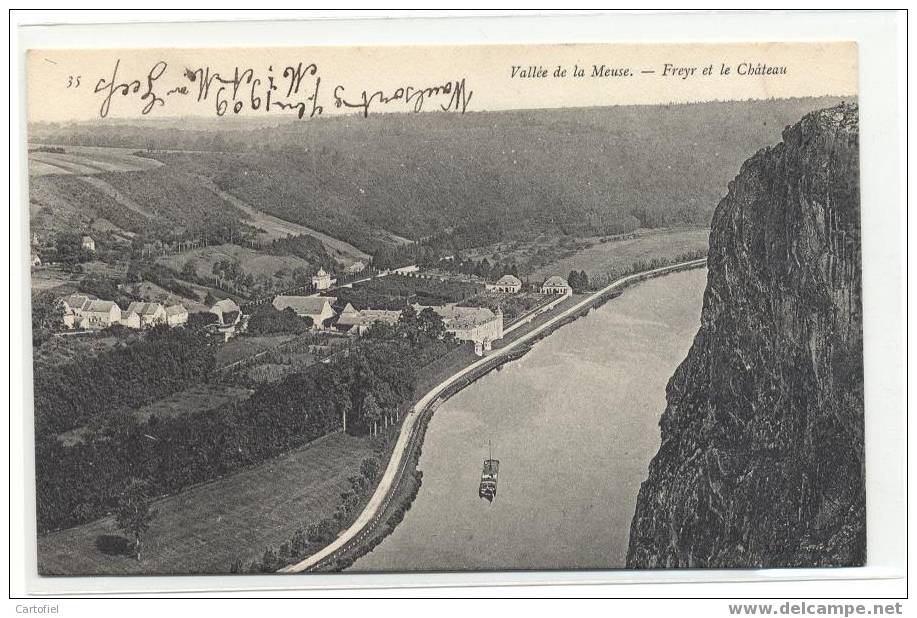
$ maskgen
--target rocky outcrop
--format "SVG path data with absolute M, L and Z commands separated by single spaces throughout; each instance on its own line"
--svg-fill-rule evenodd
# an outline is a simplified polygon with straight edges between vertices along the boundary
M 842 105 L 810 114 L 783 132 L 783 142 L 748 159 L 715 211 L 712 224 L 707 282 L 700 328 L 688 355 L 667 385 L 667 407 L 660 422 L 662 443 L 639 494 L 631 529 L 627 565 L 632 568 L 747 567 L 862 565 L 865 560 L 864 426 L 858 141 L 858 106 Z

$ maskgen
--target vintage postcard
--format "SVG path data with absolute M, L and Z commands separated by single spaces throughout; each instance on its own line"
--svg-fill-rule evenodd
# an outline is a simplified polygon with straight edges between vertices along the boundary
M 614 44 L 28 50 L 26 67 L 38 574 L 45 576 L 727 568 L 861 566 L 866 560 L 858 83 L 858 48 L 854 42 Z

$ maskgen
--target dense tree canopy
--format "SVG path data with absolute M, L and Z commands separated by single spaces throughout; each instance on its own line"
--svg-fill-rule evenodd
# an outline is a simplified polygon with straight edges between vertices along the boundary
M 38 520 L 41 531 L 74 525 L 116 508 L 132 477 L 148 482 L 151 495 L 166 494 L 266 460 L 345 426 L 349 434 L 377 433 L 380 421 L 387 423 L 413 400 L 417 372 L 459 345 L 444 330 L 441 319 L 429 309 L 419 314 L 410 310 L 396 326 L 376 326 L 355 344 L 354 353 L 337 356 L 274 382 L 260 384 L 248 400 L 221 409 L 139 421 L 128 409 L 182 388 L 189 381 L 205 380 L 213 366 L 213 352 L 198 335 L 163 328 L 149 333 L 143 342 L 64 368 L 61 373 L 36 375 Z M 83 423 L 89 424 L 84 441 L 65 447 L 56 434 Z

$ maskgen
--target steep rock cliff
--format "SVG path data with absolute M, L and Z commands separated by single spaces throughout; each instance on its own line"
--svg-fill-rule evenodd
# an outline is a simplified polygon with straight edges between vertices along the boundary
M 660 422 L 662 443 L 639 494 L 631 530 L 627 566 L 635 568 L 732 567 L 859 565 L 865 561 L 865 522 L 860 227 L 857 105 L 843 105 L 811 113 L 783 132 L 783 143 L 760 151 L 746 162 L 715 211 L 710 238 L 709 269 L 700 328 L 688 355 L 667 384 L 667 408 Z

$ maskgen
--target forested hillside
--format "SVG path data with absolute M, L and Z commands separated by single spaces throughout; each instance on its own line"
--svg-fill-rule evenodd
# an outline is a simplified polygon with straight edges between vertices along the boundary
M 708 223 L 713 209 L 740 164 L 762 146 L 777 141 L 783 128 L 807 112 L 836 102 L 823 98 L 652 106 L 472 113 L 461 116 L 434 114 L 331 118 L 309 121 L 279 120 L 273 125 L 239 119 L 219 124 L 209 120 L 131 124 L 36 125 L 29 128 L 32 142 L 137 147 L 166 165 L 157 170 L 119 174 L 115 182 L 122 193 L 143 196 L 143 206 L 157 212 L 187 199 L 202 205 L 208 200 L 186 179 L 201 177 L 213 180 L 219 188 L 264 211 L 345 240 L 370 252 L 387 242 L 384 230 L 414 240 L 435 236 L 441 247 L 469 247 L 543 231 L 581 235 L 614 234 L 644 227 Z M 44 177 L 45 185 L 69 182 L 61 177 Z

